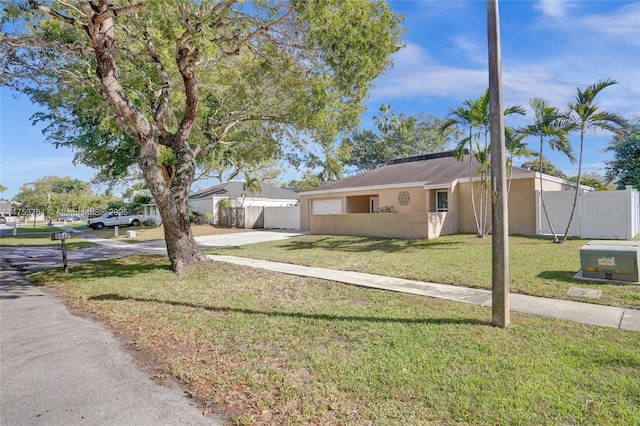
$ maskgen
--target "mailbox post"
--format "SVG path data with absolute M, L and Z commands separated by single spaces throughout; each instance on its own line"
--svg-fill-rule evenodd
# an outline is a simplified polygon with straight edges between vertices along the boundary
M 65 231 L 61 232 L 55 232 L 51 233 L 51 241 L 61 240 L 62 254 L 63 258 L 64 274 L 69 272 L 67 260 L 66 243 L 66 239 L 72 238 L 74 232 L 69 231 Z

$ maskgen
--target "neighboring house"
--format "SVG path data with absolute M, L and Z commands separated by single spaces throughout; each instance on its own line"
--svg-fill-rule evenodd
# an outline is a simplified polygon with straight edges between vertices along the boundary
M 382 167 L 326 184 L 312 190 L 300 193 L 301 229 L 317 234 L 355 235 L 406 238 L 435 238 L 442 235 L 464 232 L 477 232 L 471 206 L 469 184 L 470 167 L 468 154 L 463 161 L 456 160 L 453 150 L 392 160 Z M 513 234 L 536 235 L 536 195 L 540 188 L 539 173 L 525 169 L 514 167 L 509 198 L 509 231 Z M 543 191 L 561 191 L 575 188 L 575 184 L 561 179 L 542 174 Z M 474 191 L 476 204 L 479 208 L 481 187 L 480 178 L 474 175 Z M 377 213 L 370 214 L 383 207 L 392 210 L 398 214 Z M 477 169 L 478 164 L 474 162 L 473 171 Z M 489 198 L 489 225 L 491 202 Z
M 218 202 L 223 199 L 228 199 L 231 203 L 231 207 L 241 207 L 245 193 L 244 188 L 244 182 L 240 181 L 231 181 L 216 185 L 194 192 L 190 194 L 188 204 L 192 210 L 202 214 L 210 214 L 212 219 L 211 222 L 215 224 L 219 223 L 218 216 Z M 263 183 L 261 186 L 262 190 L 259 194 L 254 194 L 249 191 L 246 195 L 243 207 L 279 207 L 294 206 L 298 205 L 299 199 L 297 193 L 271 185 Z

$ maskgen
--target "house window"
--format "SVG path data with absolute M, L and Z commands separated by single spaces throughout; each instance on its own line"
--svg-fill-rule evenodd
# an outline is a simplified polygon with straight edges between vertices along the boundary
M 436 206 L 437 212 L 447 212 L 448 210 L 448 192 L 446 191 L 437 191 L 436 194 Z

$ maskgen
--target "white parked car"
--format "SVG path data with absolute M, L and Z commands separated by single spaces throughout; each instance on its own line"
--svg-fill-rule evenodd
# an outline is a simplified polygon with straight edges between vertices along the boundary
M 104 227 L 123 226 L 140 226 L 144 218 L 144 215 L 130 215 L 119 212 L 108 212 L 99 217 L 92 218 L 87 221 L 87 226 L 93 229 L 103 229 Z

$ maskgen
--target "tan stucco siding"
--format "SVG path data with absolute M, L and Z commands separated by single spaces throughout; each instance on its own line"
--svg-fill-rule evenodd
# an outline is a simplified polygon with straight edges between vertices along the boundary
M 456 187 L 456 191 L 458 207 L 458 231 L 464 233 L 472 233 L 476 232 L 476 225 L 473 213 L 470 196 L 469 183 L 467 179 L 458 183 Z M 481 191 L 481 186 L 480 182 L 474 182 L 474 193 L 476 209 L 476 213 L 479 215 L 481 203 L 480 195 Z
M 529 178 L 525 179 L 512 179 L 509 195 L 509 234 L 536 235 L 536 191 L 540 186 L 539 179 Z M 459 218 L 459 232 L 467 232 L 472 233 L 477 232 L 471 204 L 468 180 L 457 184 L 457 195 Z M 481 205 L 481 182 L 474 182 L 474 194 L 478 219 L 480 221 Z M 564 189 L 565 185 L 559 182 L 543 180 L 544 191 L 555 191 Z M 489 187 L 489 195 L 487 211 L 487 221 L 489 228 L 491 225 L 491 193 Z
M 351 235 L 415 239 L 424 239 L 429 238 L 430 225 L 426 214 L 418 214 L 373 213 L 369 214 L 318 215 L 311 215 L 310 226 L 311 234 L 340 235 Z
M 536 213 L 535 190 L 535 183 L 533 179 L 517 179 L 511 181 L 511 188 L 509 192 L 508 214 L 509 216 L 509 234 L 535 235 L 536 229 Z M 488 210 L 491 212 L 491 205 Z
M 412 187 L 398 188 L 380 190 L 380 207 L 387 206 L 392 206 L 395 212 L 402 213 L 425 213 L 426 211 L 425 192 L 422 186 L 416 186 Z M 399 197 L 404 200 L 408 201 L 408 204 L 404 205 L 400 204 Z M 410 197 L 401 196 L 402 192 L 407 192 Z
M 371 197 L 377 197 L 379 207 L 392 206 L 396 212 L 404 214 L 423 214 L 436 212 L 436 192 L 447 188 L 430 188 L 426 190 L 421 186 L 399 187 L 348 191 L 336 193 L 301 195 L 301 229 L 310 231 L 311 199 L 332 199 L 341 198 L 343 213 L 364 213 L 370 211 Z M 509 232 L 513 234 L 536 235 L 536 191 L 540 185 L 540 181 L 531 177 L 512 180 L 509 198 Z M 430 234 L 433 235 L 435 226 L 445 234 L 461 232 L 476 233 L 476 227 L 470 199 L 469 180 L 463 179 L 448 189 L 448 213 L 438 220 L 433 216 L 430 223 Z M 544 179 L 543 183 L 545 191 L 554 191 L 566 189 L 567 185 L 558 181 Z M 481 190 L 481 182 L 474 182 L 476 210 L 480 216 Z M 488 227 L 491 227 L 491 193 L 489 188 L 488 194 L 482 194 L 483 197 L 489 196 L 486 214 Z M 409 202 L 406 206 L 399 203 L 399 194 L 404 191 L 409 192 Z M 363 221 L 363 231 L 359 233 L 357 225 L 350 229 L 350 234 L 367 235 Z
M 378 197 L 378 207 L 391 206 L 398 213 L 427 213 L 426 204 L 425 191 L 422 186 L 408 186 L 397 188 L 388 188 L 361 190 L 356 190 L 334 193 L 303 195 L 300 196 L 301 217 L 301 230 L 310 230 L 311 205 L 313 200 L 330 199 L 342 199 L 343 213 L 362 213 L 369 212 L 370 197 Z M 404 191 L 409 193 L 408 204 L 402 206 L 399 201 L 399 194 Z

